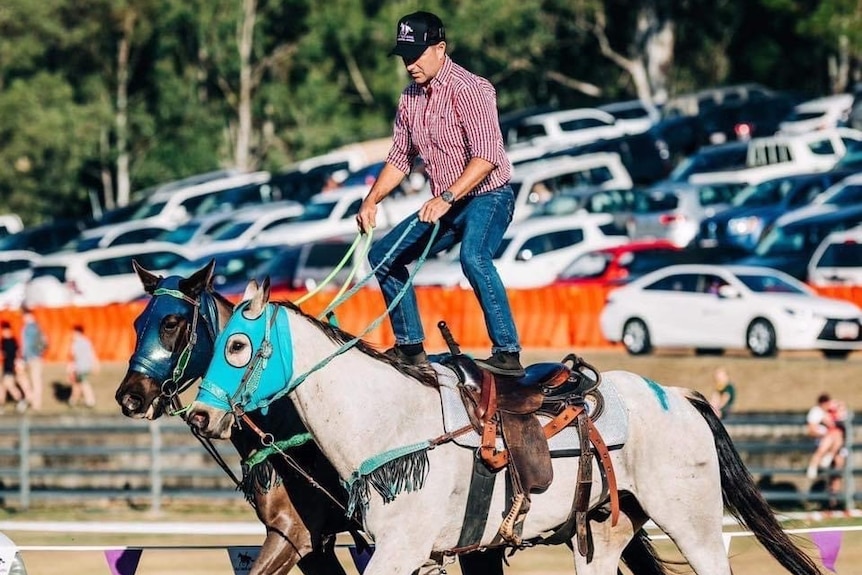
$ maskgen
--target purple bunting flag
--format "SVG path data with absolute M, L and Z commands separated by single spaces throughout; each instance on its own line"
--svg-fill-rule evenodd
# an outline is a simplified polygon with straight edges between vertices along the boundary
M 132 549 L 126 548 L 124 549 L 110 549 L 105 551 L 105 556 L 112 575 L 135 575 L 142 553 L 142 549 Z
M 370 546 L 360 551 L 354 546 L 350 546 L 349 549 L 350 554 L 359 573 L 362 574 L 371 558 L 374 550 L 374 546 Z
M 816 531 L 811 533 L 811 538 L 818 548 L 824 565 L 829 570 L 836 574 L 835 565 L 842 542 L 842 531 Z

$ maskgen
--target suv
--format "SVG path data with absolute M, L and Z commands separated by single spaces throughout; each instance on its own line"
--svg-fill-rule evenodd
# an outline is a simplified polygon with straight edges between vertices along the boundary
M 550 112 L 524 117 L 502 135 L 507 146 L 527 145 L 540 146 L 565 146 L 585 143 L 599 139 L 617 137 L 625 134 L 625 129 L 617 125 L 615 117 L 610 113 L 594 108 L 580 108 L 567 110 Z
M 671 171 L 670 153 L 667 144 L 652 131 L 647 131 L 640 133 L 630 134 L 615 138 L 600 140 L 551 153 L 546 157 L 573 156 L 580 156 L 585 154 L 602 152 L 618 154 L 635 185 L 649 185 L 668 177 Z
M 143 287 L 132 266 L 133 259 L 146 269 L 158 273 L 163 272 L 190 258 L 183 249 L 173 244 L 149 241 L 147 244 L 120 246 L 82 252 L 58 254 L 44 257 L 34 266 L 32 275 L 25 287 L 24 304 L 28 307 L 100 306 L 111 303 L 131 301 L 143 294 Z
M 697 239 L 698 245 L 704 248 L 715 248 L 719 247 L 736 248 L 749 252 L 753 250 L 762 236 L 779 216 L 789 211 L 809 204 L 829 187 L 847 177 L 850 173 L 846 171 L 831 171 L 817 173 L 788 176 L 772 179 L 745 188 L 731 202 L 731 207 L 701 221 Z
M 515 195 L 514 221 L 522 220 L 528 217 L 540 206 L 559 193 L 564 193 L 582 188 L 619 189 L 631 188 L 633 184 L 630 176 L 618 154 L 604 152 L 571 157 L 567 156 L 536 161 L 520 165 L 515 168 L 511 181 L 511 185 Z
M 758 243 L 753 254 L 734 263 L 778 269 L 803 281 L 807 280 L 808 264 L 816 248 L 828 234 L 856 227 L 862 222 L 862 204 L 810 217 L 801 217 L 793 211 L 776 220 L 775 224 Z

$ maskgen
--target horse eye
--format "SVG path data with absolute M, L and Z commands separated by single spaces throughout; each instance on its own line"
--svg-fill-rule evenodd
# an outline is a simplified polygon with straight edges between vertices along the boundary
M 226 345 L 225 353 L 228 364 L 234 367 L 243 367 L 250 362 L 252 354 L 252 349 L 251 342 L 248 336 L 244 334 L 236 334 L 230 337 Z
M 168 332 L 172 332 L 177 330 L 180 324 L 179 318 L 175 316 L 167 316 L 163 322 L 163 329 Z

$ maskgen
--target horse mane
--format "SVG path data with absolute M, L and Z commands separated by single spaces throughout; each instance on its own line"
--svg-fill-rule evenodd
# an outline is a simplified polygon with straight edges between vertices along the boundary
M 403 374 L 417 380 L 426 386 L 435 387 L 439 386 L 436 375 L 429 370 L 399 361 L 379 351 L 360 338 L 353 347 L 375 359 L 389 364 Z M 345 344 L 356 337 L 335 325 L 320 320 L 304 311 L 292 302 L 286 301 L 273 301 L 274 304 L 289 308 L 302 316 L 322 331 L 332 341 L 339 344 Z

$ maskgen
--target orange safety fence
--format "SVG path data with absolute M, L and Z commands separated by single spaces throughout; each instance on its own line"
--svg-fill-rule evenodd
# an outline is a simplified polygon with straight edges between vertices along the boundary
M 599 316 L 610 288 L 595 286 L 549 286 L 544 288 L 509 291 L 509 298 L 523 347 L 574 350 L 612 346 L 602 337 L 599 327 Z M 76 325 L 81 325 L 102 361 L 127 361 L 134 351 L 135 337 L 133 325 L 135 319 L 144 309 L 146 301 L 95 307 L 41 308 L 33 310 L 48 339 L 47 361 L 67 361 L 72 329 Z M 446 321 L 459 344 L 465 349 L 488 349 L 490 345 L 481 311 L 472 290 L 432 288 L 417 288 L 417 297 L 426 335 L 426 349 L 433 352 L 447 349 L 436 324 L 441 320 Z M 361 333 L 386 310 L 380 291 L 366 288 L 359 291 L 335 310 L 340 327 L 353 334 Z M 847 300 L 862 306 L 862 286 L 816 288 L 821 295 Z M 392 345 L 393 339 L 388 319 L 384 318 L 377 327 L 364 336 L 365 340 L 383 349 Z M 320 313 L 331 301 L 332 293 L 323 292 L 304 302 L 303 309 L 312 316 Z M 9 321 L 20 338 L 22 320 L 19 311 L 0 311 L 0 320 Z M 305 292 L 279 292 L 273 294 L 273 299 L 297 300 Z

